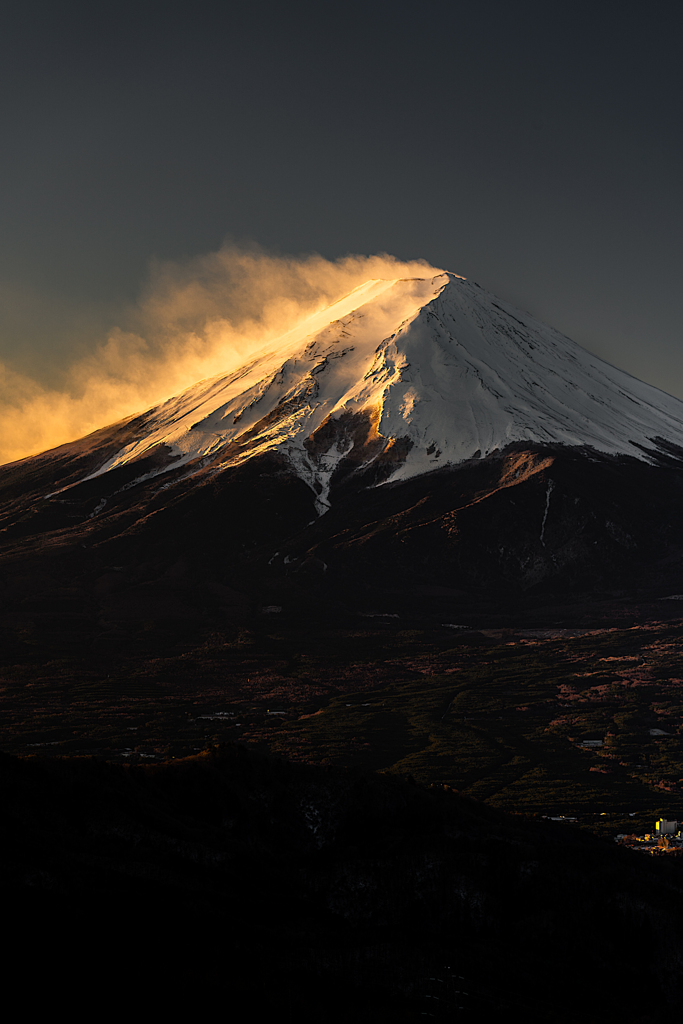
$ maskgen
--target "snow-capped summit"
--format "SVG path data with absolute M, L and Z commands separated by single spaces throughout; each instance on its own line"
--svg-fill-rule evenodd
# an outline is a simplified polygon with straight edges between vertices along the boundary
M 97 471 L 96 476 L 150 454 L 155 447 L 171 453 L 166 468 L 227 468 L 274 449 L 286 457 L 297 474 L 316 490 L 320 513 L 327 509 L 331 476 L 345 459 L 354 470 L 366 470 L 377 462 L 384 467 L 375 482 L 397 481 L 503 450 L 513 442 L 589 447 L 603 453 L 628 455 L 651 462 L 662 442 L 683 447 L 683 403 L 599 359 L 551 328 L 459 276 L 446 273 L 425 279 L 371 280 L 341 300 L 314 315 L 233 372 L 200 382 L 147 413 L 144 436 L 126 446 Z

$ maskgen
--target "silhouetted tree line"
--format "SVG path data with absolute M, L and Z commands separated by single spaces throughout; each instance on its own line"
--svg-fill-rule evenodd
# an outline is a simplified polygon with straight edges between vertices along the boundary
M 683 970 L 683 873 L 680 862 L 654 861 L 567 826 L 504 814 L 445 788 L 425 788 L 408 779 L 292 764 L 256 754 L 239 745 L 226 745 L 178 762 L 152 766 L 123 766 L 87 758 L 43 759 L 0 756 L 5 934 L 11 939 L 7 978 L 31 977 L 27 999 L 75 1007 L 87 987 L 91 1006 L 117 1004 L 121 1012 L 208 1011 L 218 998 L 222 1015 L 245 1019 L 239 1005 L 268 1020 L 401 1021 L 466 1018 L 541 1021 L 649 1021 L 680 1007 Z

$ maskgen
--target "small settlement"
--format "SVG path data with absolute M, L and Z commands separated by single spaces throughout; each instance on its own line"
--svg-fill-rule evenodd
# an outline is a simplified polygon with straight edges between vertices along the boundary
M 616 836 L 616 842 L 627 847 L 637 849 L 655 856 L 672 855 L 683 856 L 683 822 L 661 818 L 656 821 L 653 833 L 648 833 L 641 836 L 622 834 Z

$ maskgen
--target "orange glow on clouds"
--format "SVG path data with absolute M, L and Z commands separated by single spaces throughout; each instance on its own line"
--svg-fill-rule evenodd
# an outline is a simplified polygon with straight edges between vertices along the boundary
M 0 364 L 0 464 L 54 447 L 146 409 L 206 377 L 231 370 L 258 349 L 294 329 L 305 318 L 327 307 L 369 279 L 427 276 L 441 272 L 423 261 L 404 263 L 386 255 L 347 257 L 333 262 L 316 255 L 304 258 L 278 257 L 230 246 L 182 265 L 170 263 L 155 265 L 148 285 L 137 307 L 126 313 L 123 326 L 112 329 L 90 354 L 70 364 L 59 387 L 51 388 Z

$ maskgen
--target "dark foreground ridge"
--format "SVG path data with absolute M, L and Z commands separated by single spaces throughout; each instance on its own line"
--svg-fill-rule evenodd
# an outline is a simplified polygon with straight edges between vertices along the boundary
M 654 861 L 567 826 L 506 814 L 441 787 L 423 787 L 409 779 L 283 762 L 229 743 L 175 763 L 126 767 L 90 758 L 0 758 L 4 835 L 2 842 L 5 926 L 14 950 L 11 967 L 40 964 L 40 987 L 51 1001 L 68 990 L 75 1009 L 81 977 L 107 989 L 107 999 L 138 1014 L 197 1009 L 208 995 L 228 1014 L 245 1005 L 254 1019 L 389 1022 L 461 1019 L 545 1021 L 653 1021 L 680 1006 L 683 956 L 683 864 Z

